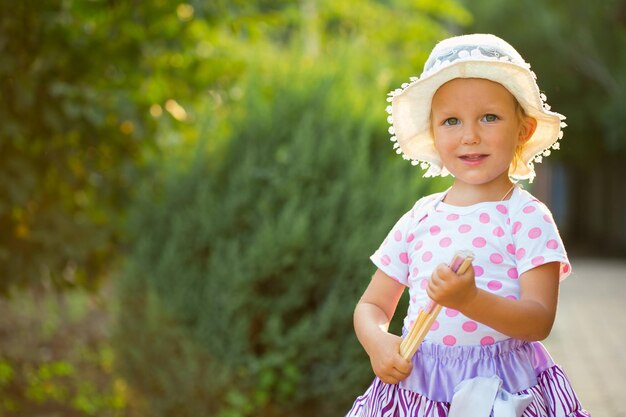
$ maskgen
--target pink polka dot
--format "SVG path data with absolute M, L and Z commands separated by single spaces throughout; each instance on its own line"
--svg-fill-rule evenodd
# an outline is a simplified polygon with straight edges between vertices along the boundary
M 402 252 L 401 254 L 400 252 L 399 258 L 401 262 L 401 263 L 406 264 L 410 263 L 409 262 L 408 254 L 406 252 Z
M 432 331 L 436 331 L 440 326 L 440 325 L 439 321 L 435 320 L 432 325 L 430 330 Z
M 501 264 L 503 261 L 504 260 L 502 256 L 498 253 L 493 253 L 489 258 L 492 263 L 497 264 Z
M 419 269 L 416 267 L 414 267 L 412 271 L 412 276 L 417 277 L 419 273 Z
M 414 239 L 415 237 L 416 236 L 412 233 L 407 236 L 406 241 L 407 243 L 411 243 Z
M 516 221 L 513 225 L 512 233 L 515 234 L 521 229 L 522 225 L 521 223 Z
M 508 244 L 506 248 L 507 252 L 512 255 L 514 255 L 516 251 L 515 245 L 513 244 Z
M 478 327 L 477 323 L 473 321 L 467 321 L 463 323 L 462 328 L 465 332 L 474 332 Z
M 456 339 L 455 337 L 451 335 L 448 335 L 443 338 L 443 343 L 448 346 L 454 346 L 456 343 Z
M 517 251 L 516 256 L 516 258 L 518 261 L 525 257 L 526 252 L 524 248 L 519 248 Z
M 441 229 L 440 227 L 435 225 L 430 228 L 430 234 L 434 236 L 440 233 Z
M 432 258 L 433 254 L 429 251 L 428 251 L 423 254 L 422 259 L 425 262 L 429 262 Z
M 466 224 L 461 224 L 458 229 L 460 233 L 466 233 L 470 231 L 472 229 L 470 225 Z
M 508 212 L 508 211 L 505 205 L 500 204 L 496 206 L 496 208 L 500 213 L 505 214 Z
M 421 249 L 423 245 L 423 241 L 421 240 L 417 242 L 414 248 L 415 251 L 417 251 Z
M 439 243 L 440 246 L 442 247 L 446 247 L 450 246 L 452 242 L 451 238 L 447 237 L 441 239 Z
M 537 256 L 532 259 L 531 262 L 534 266 L 539 266 L 545 263 L 545 258 L 542 256 Z
M 482 346 L 489 345 L 493 345 L 495 342 L 494 338 L 490 336 L 486 336 L 482 338 L 480 342 Z
M 512 279 L 518 279 L 518 272 L 516 268 L 514 266 L 507 271 L 507 275 Z
M 481 266 L 475 265 L 474 266 L 475 277 L 479 277 L 483 275 L 484 274 L 484 270 Z
M 452 221 L 457 220 L 459 219 L 459 215 L 457 214 L 449 214 L 446 218 L 447 220 Z
M 502 237 L 505 235 L 505 231 L 499 226 L 497 226 L 493 231 L 494 236 L 498 237 Z
M 543 218 L 547 223 L 553 223 L 553 222 L 552 218 L 548 215 L 544 215 Z
M 550 240 L 546 243 L 546 247 L 549 249 L 557 249 L 558 247 L 559 246 L 557 241 L 553 239 L 551 240 Z
M 533 206 L 526 206 L 523 210 L 524 213 L 528 214 L 533 212 L 537 209 Z
M 420 288 L 422 289 L 426 289 L 428 286 L 428 279 L 422 279 L 420 282 Z
M 537 227 L 531 228 L 528 233 L 528 237 L 532 239 L 535 239 L 541 236 L 542 232 L 540 228 Z
M 401 241 L 402 239 L 402 235 L 401 231 L 397 230 L 396 230 L 394 234 L 394 239 L 397 241 Z
M 456 317 L 459 313 L 459 311 L 450 308 L 446 308 L 445 313 L 448 317 Z
M 504 298 L 510 299 L 516 301 L 518 298 L 514 295 L 508 295 Z
M 486 244 L 486 240 L 482 237 L 478 237 L 474 239 L 473 239 L 472 243 L 474 247 L 481 248 L 485 246 Z
M 383 257 L 382 255 L 381 261 L 383 265 L 388 266 L 391 262 L 391 260 L 389 256 L 388 255 L 384 255 Z
M 479 217 L 480 222 L 483 223 L 488 223 L 490 220 L 490 216 L 486 213 L 481 213 Z
M 570 270 L 570 266 L 567 264 L 566 264 L 562 266 L 562 272 L 564 273 L 568 273 Z
M 487 285 L 488 288 L 493 291 L 497 291 L 501 289 L 502 287 L 502 283 L 498 281 L 494 280 L 490 281 L 489 282 Z

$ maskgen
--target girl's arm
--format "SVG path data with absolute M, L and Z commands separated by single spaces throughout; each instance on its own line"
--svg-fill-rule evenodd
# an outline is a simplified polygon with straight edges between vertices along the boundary
M 478 288 L 475 285 L 473 268 L 471 266 L 463 275 L 457 275 L 445 265 L 438 266 L 432 276 L 427 290 L 430 298 L 444 306 L 456 309 L 468 317 L 511 337 L 528 341 L 544 340 L 549 334 L 555 318 L 557 305 L 559 281 L 559 262 L 551 262 L 529 270 L 520 276 L 520 287 L 521 291 L 519 300 L 508 299 Z
M 369 356 L 374 373 L 385 383 L 395 384 L 404 379 L 410 374 L 412 367 L 411 362 L 405 360 L 399 353 L 399 347 L 402 339 L 398 336 L 388 333 L 388 327 L 405 287 L 379 269 L 373 276 L 371 281 L 357 305 L 354 312 L 354 326 L 357 337 Z

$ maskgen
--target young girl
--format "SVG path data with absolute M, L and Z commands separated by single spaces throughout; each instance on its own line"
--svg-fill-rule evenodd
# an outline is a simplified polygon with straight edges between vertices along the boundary
M 514 184 L 518 179 L 534 179 L 533 164 L 559 147 L 563 115 L 550 111 L 529 66 L 510 44 L 493 35 L 474 34 L 450 38 L 439 43 L 433 50 L 420 77 L 390 93 L 390 132 L 399 154 L 428 170 L 424 176 L 454 175 L 453 185 L 445 192 L 423 197 L 396 224 L 371 259 L 378 268 L 354 312 L 355 333 L 369 356 L 376 378 L 367 391 L 356 401 L 347 416 L 479 417 L 540 416 L 590 416 L 581 406 L 563 371 L 555 364 L 539 340 L 548 337 L 555 317 L 559 282 L 570 274 L 571 267 L 550 211 L 534 197 Z M 403 330 L 405 335 L 430 298 L 444 307 L 410 363 L 399 354 L 401 338 L 386 331 L 405 287 L 409 287 L 410 303 Z M 473 266 L 459 276 L 446 265 L 457 250 L 470 250 L 474 255 Z

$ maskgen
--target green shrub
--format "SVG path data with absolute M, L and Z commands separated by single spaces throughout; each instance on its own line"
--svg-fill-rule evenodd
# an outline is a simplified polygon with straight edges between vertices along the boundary
M 269 76 L 261 72 L 248 80 L 237 112 L 232 117 L 232 133 L 226 145 L 208 155 L 200 150 L 188 171 L 166 170 L 164 185 L 144 192 L 132 211 L 129 264 L 119 286 L 120 314 L 115 335 L 118 367 L 153 416 L 273 416 L 342 415 L 373 377 L 368 360 L 352 331 L 352 312 L 374 269 L 368 258 L 400 215 L 409 208 L 417 197 L 432 191 L 433 182 L 420 181 L 420 171 L 394 154 L 387 139 L 382 89 L 365 79 L 338 72 L 341 62 L 326 69 L 303 62 L 297 66 L 278 65 Z

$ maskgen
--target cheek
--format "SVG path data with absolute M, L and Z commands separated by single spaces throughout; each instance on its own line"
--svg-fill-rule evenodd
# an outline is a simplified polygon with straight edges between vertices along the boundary
M 437 152 L 438 153 L 440 158 L 443 159 L 445 155 L 445 152 L 443 148 L 442 150 L 442 145 L 440 140 L 435 139 L 434 143 L 434 147 Z
M 433 144 L 436 150 L 439 152 L 442 147 L 445 141 L 445 135 L 442 135 L 440 130 L 435 128 L 431 127 L 431 136 L 433 139 Z
M 436 150 L 439 154 L 443 161 L 446 157 L 452 153 L 454 147 L 452 141 L 448 140 L 444 137 L 439 136 L 434 139 L 434 146 Z

